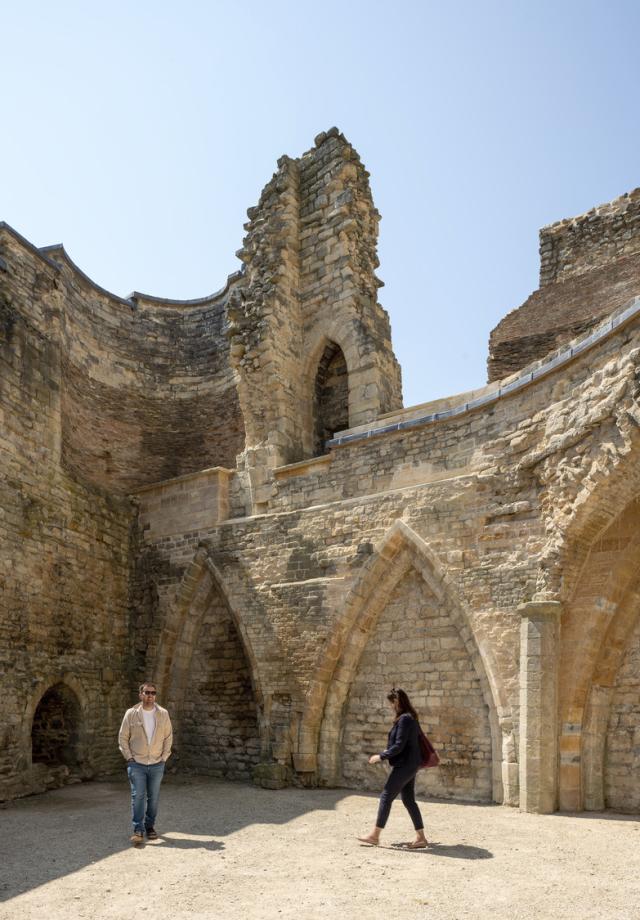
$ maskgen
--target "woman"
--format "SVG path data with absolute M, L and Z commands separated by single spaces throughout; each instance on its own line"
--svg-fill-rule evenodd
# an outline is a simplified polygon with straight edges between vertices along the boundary
M 385 784 L 380 800 L 376 824 L 369 836 L 357 838 L 364 844 L 375 846 L 380 843 L 380 835 L 386 824 L 393 800 L 400 794 L 404 805 L 408 811 L 416 832 L 416 838 L 405 845 L 411 849 L 421 849 L 428 846 L 421 814 L 415 799 L 415 777 L 422 761 L 419 739 L 419 726 L 416 712 L 404 690 L 394 688 L 386 697 L 391 704 L 395 714 L 394 722 L 388 737 L 387 748 L 382 753 L 372 755 L 369 759 L 369 764 L 375 764 L 388 759 L 392 768 Z

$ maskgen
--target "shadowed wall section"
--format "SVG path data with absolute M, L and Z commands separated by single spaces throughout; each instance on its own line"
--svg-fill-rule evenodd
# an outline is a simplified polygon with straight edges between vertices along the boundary
M 250 779 L 252 770 L 259 758 L 260 742 L 257 719 L 257 709 L 252 689 L 250 673 L 241 642 L 225 601 L 218 592 L 214 592 L 202 621 L 191 661 L 188 684 L 183 701 L 179 750 L 182 765 L 195 772 L 236 779 Z
M 123 301 L 92 284 L 73 264 L 62 248 L 52 248 L 46 251 L 60 263 L 66 295 L 62 326 L 61 375 L 62 464 L 77 478 L 117 492 L 131 492 L 139 487 L 214 466 L 232 467 L 244 444 L 244 428 L 223 329 L 229 288 L 199 301 L 166 301 L 137 294 Z
M 78 745 L 80 730 L 81 712 L 79 702 L 71 689 L 60 682 L 47 691 L 39 702 L 34 716 L 32 730 L 32 763 L 41 763 L 53 766 L 65 765 L 70 768 L 78 767 L 80 760 Z

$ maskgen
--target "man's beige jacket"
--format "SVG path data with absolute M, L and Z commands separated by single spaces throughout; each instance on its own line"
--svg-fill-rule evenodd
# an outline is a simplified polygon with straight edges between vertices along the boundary
M 119 747 L 126 761 L 133 759 L 138 763 L 146 765 L 152 765 L 168 759 L 171 753 L 172 741 L 172 727 L 168 711 L 157 704 L 155 705 L 156 725 L 151 743 L 149 743 L 144 726 L 142 714 L 143 705 L 140 703 L 125 712 L 119 735 Z

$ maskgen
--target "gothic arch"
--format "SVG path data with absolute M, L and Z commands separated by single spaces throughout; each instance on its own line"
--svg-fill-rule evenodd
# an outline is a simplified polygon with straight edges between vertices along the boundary
M 342 712 L 366 642 L 394 589 L 404 575 L 413 569 L 419 573 L 437 599 L 446 606 L 468 653 L 480 682 L 483 697 L 488 709 L 492 743 L 493 777 L 493 796 L 496 801 L 503 801 L 502 758 L 502 723 L 511 729 L 509 711 L 487 648 L 480 649 L 466 611 L 442 571 L 437 559 L 422 539 L 404 522 L 396 521 L 358 577 L 347 598 L 342 615 L 330 640 L 324 650 L 309 689 L 299 737 L 299 752 L 295 762 L 299 769 L 316 769 L 321 781 L 330 784 L 335 782 L 338 774 L 339 736 Z
M 580 545 L 573 557 L 579 559 L 580 573 L 571 583 L 572 592 L 564 603 L 561 624 L 559 708 L 560 748 L 559 805 L 566 810 L 592 809 L 604 806 L 603 783 L 605 737 L 609 715 L 612 689 L 627 648 L 628 639 L 640 615 L 640 535 L 635 531 L 635 520 L 640 518 L 640 501 L 637 497 L 620 504 L 615 502 L 627 499 L 628 481 L 618 484 L 618 494 L 606 489 L 607 500 L 614 502 L 605 512 L 600 501 L 594 503 L 593 514 L 585 519 L 585 533 L 593 537 L 588 545 Z M 619 538 L 620 528 L 631 537 L 625 541 Z M 604 520 L 606 525 L 595 529 Z
M 176 598 L 167 613 L 157 660 L 157 675 L 168 703 L 179 716 L 189 675 L 189 668 L 203 619 L 214 595 L 219 595 L 225 603 L 241 642 L 248 666 L 254 700 L 260 713 L 265 705 L 257 660 L 244 624 L 238 614 L 236 606 L 218 568 L 210 557 L 205 546 L 200 545 L 191 564 L 183 576 Z M 262 721 L 259 717 L 261 738 L 264 743 Z

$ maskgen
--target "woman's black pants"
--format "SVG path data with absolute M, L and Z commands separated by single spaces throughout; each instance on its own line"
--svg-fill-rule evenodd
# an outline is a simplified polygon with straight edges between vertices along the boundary
M 415 799 L 415 779 L 417 771 L 415 767 L 410 767 L 399 765 L 393 767 L 388 777 L 381 795 L 376 823 L 377 827 L 384 828 L 388 819 L 392 803 L 400 792 L 403 803 L 409 814 L 416 830 L 422 830 L 424 827 L 420 811 Z

